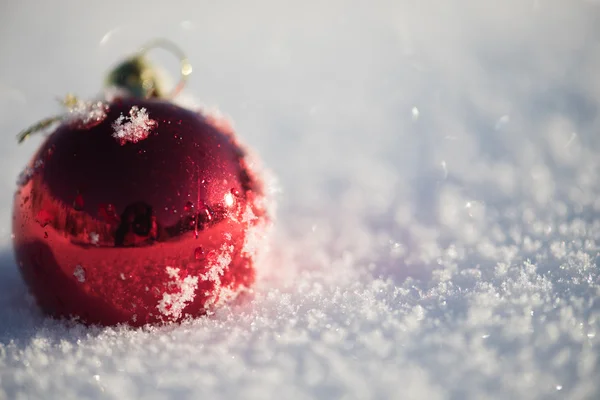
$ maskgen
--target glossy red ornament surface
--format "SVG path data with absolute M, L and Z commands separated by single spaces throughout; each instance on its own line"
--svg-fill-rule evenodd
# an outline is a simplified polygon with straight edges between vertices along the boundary
M 261 180 L 251 171 L 247 156 L 233 134 L 208 117 L 165 101 L 156 100 L 122 99 L 107 103 L 106 115 L 87 125 L 66 120 L 48 138 L 33 158 L 22 178 L 14 200 L 13 232 L 16 256 L 22 275 L 41 308 L 52 316 L 75 317 L 84 322 L 106 325 L 125 323 L 135 326 L 180 320 L 189 316 L 199 316 L 251 285 L 255 278 L 254 260 L 255 240 L 269 219 L 263 206 L 264 195 Z M 148 119 L 135 125 L 132 110 L 144 109 Z M 115 134 L 123 127 L 132 129 L 120 137 Z M 132 125 L 126 126 L 130 114 Z

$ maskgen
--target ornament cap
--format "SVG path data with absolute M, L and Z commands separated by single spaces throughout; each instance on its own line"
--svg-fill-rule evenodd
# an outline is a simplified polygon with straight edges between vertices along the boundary
M 177 96 L 183 88 L 192 72 L 193 68 L 186 55 L 180 48 L 173 43 L 165 39 L 156 39 L 143 46 L 137 53 L 118 64 L 107 76 L 105 85 L 109 87 L 115 87 L 125 90 L 134 97 L 147 98 L 158 98 L 171 99 Z M 157 48 L 163 48 L 179 58 L 180 64 L 180 79 L 178 84 L 168 94 L 164 88 L 164 84 L 160 80 L 155 68 L 148 60 L 146 56 L 149 51 Z
M 193 70 L 191 63 L 184 52 L 171 41 L 164 39 L 156 39 L 143 46 L 137 53 L 121 62 L 108 73 L 105 82 L 105 87 L 112 87 L 123 90 L 133 98 L 156 98 L 170 100 L 176 97 L 184 87 Z M 146 54 L 155 48 L 163 48 L 178 58 L 180 62 L 180 78 L 178 84 L 168 93 L 164 88 L 164 84 L 160 79 L 156 69 L 147 59 Z M 21 143 L 34 133 L 44 131 L 65 119 L 65 115 L 57 115 L 42 120 L 17 134 L 17 142 Z M 79 100 L 76 96 L 69 94 L 60 103 L 71 112 L 78 107 Z

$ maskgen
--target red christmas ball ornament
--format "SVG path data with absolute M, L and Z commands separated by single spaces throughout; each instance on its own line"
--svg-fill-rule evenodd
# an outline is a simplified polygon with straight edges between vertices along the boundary
M 88 102 L 70 96 L 65 100 L 66 114 L 43 121 L 21 135 L 21 140 L 38 130 L 58 124 L 39 149 L 20 178 L 14 201 L 13 229 L 16 258 L 23 277 L 41 308 L 51 316 L 76 318 L 85 323 L 107 325 L 125 323 L 134 326 L 179 321 L 185 318 L 204 315 L 252 285 L 255 279 L 256 251 L 261 248 L 270 219 L 265 203 L 265 190 L 262 177 L 255 171 L 254 164 L 232 130 L 219 119 L 175 104 L 164 95 L 154 71 L 143 57 L 148 48 L 116 67 L 107 81 L 119 94 L 101 100 Z M 187 78 L 192 68 L 182 55 L 182 76 Z

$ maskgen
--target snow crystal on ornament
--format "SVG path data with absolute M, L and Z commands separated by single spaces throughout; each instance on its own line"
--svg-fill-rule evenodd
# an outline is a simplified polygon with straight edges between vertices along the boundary
M 241 286 L 234 289 L 231 283 L 227 286 L 223 285 L 221 281 L 221 276 L 223 276 L 229 268 L 232 261 L 232 256 L 235 249 L 233 245 L 223 244 L 219 250 L 220 251 L 217 256 L 212 257 L 212 260 L 207 272 L 199 277 L 204 281 L 209 281 L 214 283 L 214 290 L 205 292 L 207 298 L 203 307 L 208 310 L 217 305 L 226 303 L 234 299 L 245 288 Z
M 188 276 L 182 280 L 179 276 L 180 268 L 166 267 L 167 275 L 173 280 L 167 284 L 171 287 L 175 287 L 175 292 L 169 293 L 164 293 L 162 298 L 157 305 L 159 312 L 164 315 L 176 319 L 181 317 L 183 310 L 187 304 L 193 301 L 195 297 L 195 293 L 198 287 L 198 277 L 192 276 Z
M 89 235 L 89 239 L 90 243 L 94 245 L 98 245 L 100 237 L 98 233 L 94 232 L 90 232 Z
M 20 173 L 17 179 L 17 185 L 19 186 L 23 186 L 29 182 L 33 177 L 35 174 L 44 164 L 43 160 L 36 160 L 32 167 L 28 166 Z
M 115 132 L 111 135 L 123 145 L 129 142 L 136 143 L 147 138 L 153 128 L 155 128 L 158 124 L 157 122 L 149 118 L 146 108 L 140 108 L 133 105 L 129 112 L 129 117 L 124 116 L 121 114 L 118 119 L 114 122 L 112 126 Z
M 89 129 L 101 123 L 107 116 L 109 108 L 107 104 L 101 101 L 91 102 L 78 100 L 73 103 L 68 105 L 68 112 L 64 117 L 66 122 L 75 126 L 81 129 Z
M 81 265 L 77 265 L 74 270 L 73 275 L 78 281 L 82 283 L 85 282 L 86 277 L 85 276 L 85 271 Z
M 228 268 L 232 260 L 232 254 L 234 250 L 234 245 L 229 245 L 223 244 L 220 250 L 220 254 L 216 258 L 216 262 L 210 266 L 209 270 L 205 274 L 201 274 L 200 277 L 203 281 L 210 281 L 214 282 L 217 286 L 221 284 L 220 276 L 222 276 L 227 268 Z

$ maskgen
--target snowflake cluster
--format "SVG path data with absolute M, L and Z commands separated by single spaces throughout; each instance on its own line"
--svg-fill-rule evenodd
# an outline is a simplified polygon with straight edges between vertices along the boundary
M 151 132 L 158 124 L 157 122 L 149 118 L 148 114 L 146 109 L 133 106 L 129 112 L 129 116 L 120 115 L 118 119 L 112 125 L 114 132 L 112 136 L 116 139 L 123 145 L 127 143 L 127 142 L 136 143 L 147 138 Z
M 89 129 L 99 124 L 106 119 L 109 108 L 105 102 L 99 101 L 92 102 L 79 100 L 68 107 L 68 112 L 64 118 L 66 122 L 82 129 Z

